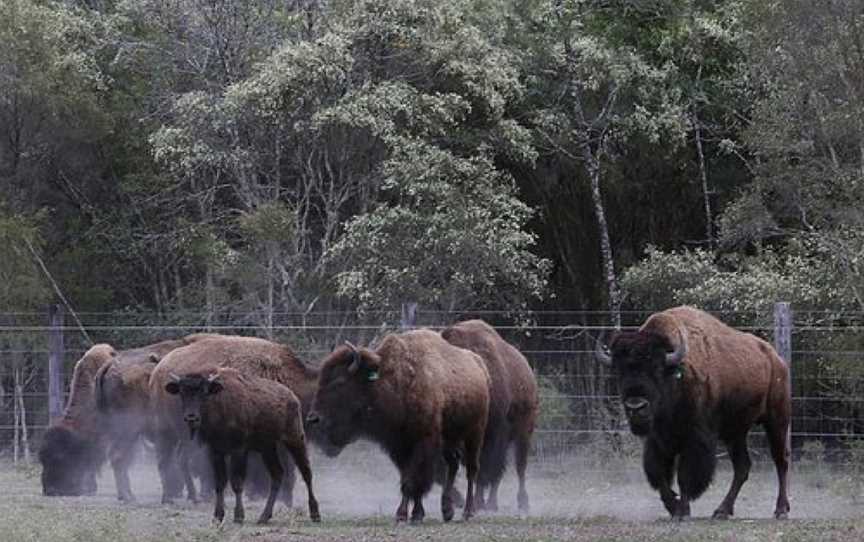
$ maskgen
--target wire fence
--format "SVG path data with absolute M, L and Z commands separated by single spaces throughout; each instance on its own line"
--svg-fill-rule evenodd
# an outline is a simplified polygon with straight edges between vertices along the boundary
M 640 444 L 629 433 L 618 399 L 616 384 L 611 373 L 592 358 L 596 340 L 610 331 L 610 314 L 598 311 L 535 312 L 526 319 L 503 312 L 447 313 L 421 310 L 412 315 L 412 326 L 439 328 L 466 318 L 482 318 L 494 326 L 504 338 L 519 348 L 533 365 L 541 389 L 541 412 L 535 439 L 534 454 L 541 457 L 540 463 L 552 464 L 571 459 L 576 452 L 588 461 L 609 459 L 610 454 L 628 457 L 639 454 Z M 864 434 L 864 373 L 861 362 L 864 313 L 800 311 L 794 313 L 791 359 L 793 407 L 792 442 L 796 455 L 810 442 L 818 442 L 827 457 L 839 462 L 848 460 L 850 447 Z M 362 314 L 335 311 L 307 313 L 278 313 L 267 316 L 273 326 L 260 326 L 260 314 L 209 315 L 193 313 L 162 315 L 135 313 L 86 313 L 78 315 L 93 341 L 109 343 L 122 350 L 202 331 L 264 337 L 290 345 L 300 358 L 314 364 L 345 340 L 367 345 L 405 324 L 405 314 L 392 312 Z M 67 391 L 74 364 L 90 345 L 69 317 L 51 327 L 47 313 L 0 314 L 0 454 L 10 454 L 15 441 L 21 439 L 22 413 L 26 413 L 29 447 L 36 450 L 42 430 L 49 424 L 49 358 L 57 355 Z M 763 312 L 714 313 L 729 324 L 772 341 L 776 331 L 771 310 Z M 635 328 L 651 313 L 645 310 L 622 313 L 623 328 Z M 768 458 L 762 436 L 757 429 L 752 435 L 756 460 Z

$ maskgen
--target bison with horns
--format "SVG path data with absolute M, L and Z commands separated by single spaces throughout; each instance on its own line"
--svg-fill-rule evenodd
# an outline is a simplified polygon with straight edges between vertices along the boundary
M 716 465 L 716 449 L 718 439 L 727 447 L 733 464 L 734 476 L 729 491 L 714 513 L 715 519 L 733 516 L 735 500 L 749 473 L 751 463 L 747 446 L 747 434 L 754 424 L 763 424 L 780 483 L 774 515 L 777 519 L 787 517 L 790 509 L 787 493 L 787 477 L 790 454 L 787 440 L 791 411 L 788 368 L 772 347 L 758 337 L 732 329 L 709 314 L 691 307 L 678 307 L 654 314 L 636 332 L 618 332 L 607 349 L 599 342 L 595 357 L 615 370 L 626 415 L 632 432 L 644 438 L 643 467 L 649 483 L 659 491 L 663 504 L 672 516 L 679 519 L 690 516 L 690 500 L 698 498 L 711 483 Z M 676 474 L 680 496 L 670 488 Z
M 415 330 L 404 333 L 387 335 L 375 349 L 356 348 L 349 343 L 336 349 L 322 364 L 319 385 L 307 422 L 317 424 L 332 445 L 342 448 L 359 437 L 367 438 L 380 444 L 400 471 L 402 500 L 396 514 L 397 521 L 408 520 L 408 501 L 413 501 L 411 522 L 421 522 L 425 515 L 422 500 L 434 481 L 436 468 L 442 457 L 448 465 L 441 503 L 443 519 L 448 522 L 454 516 L 452 487 L 461 455 L 466 467 L 468 484 L 463 515 L 466 520 L 474 514 L 474 492 L 489 407 L 489 375 L 481 359 L 476 354 L 448 343 L 438 333 L 428 330 Z

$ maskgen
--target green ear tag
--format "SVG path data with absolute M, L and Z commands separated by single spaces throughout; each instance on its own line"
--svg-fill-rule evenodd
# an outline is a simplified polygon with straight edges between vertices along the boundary
M 379 378 L 379 374 L 377 370 L 370 370 L 367 374 L 367 381 L 372 382 L 377 381 Z
M 674 373 L 673 374 L 674 378 L 678 380 L 682 379 L 684 374 L 684 369 L 683 365 L 678 365 L 680 366 L 677 366 Z

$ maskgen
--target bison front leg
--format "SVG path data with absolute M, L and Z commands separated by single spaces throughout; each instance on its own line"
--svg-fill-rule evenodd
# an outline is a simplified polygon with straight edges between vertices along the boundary
M 646 440 L 643 452 L 643 468 L 649 483 L 653 488 L 659 491 L 662 502 L 669 514 L 675 517 L 678 511 L 680 501 L 677 494 L 671 488 L 674 469 L 674 462 L 675 456 L 664 452 L 661 446 L 652 438 Z
M 213 476 L 215 495 L 214 518 L 214 524 L 221 525 L 224 520 L 225 511 L 224 504 L 224 493 L 228 480 L 225 455 L 210 448 L 210 458 L 213 472 Z
M 168 504 L 172 503 L 174 497 L 179 496 L 177 491 L 180 487 L 177 478 L 177 450 L 178 442 L 169 432 L 165 431 L 156 435 L 154 442 L 157 459 L 157 466 L 159 473 L 162 486 L 162 504 Z
M 709 486 L 712 480 L 716 466 L 716 437 L 709 431 L 696 428 L 685 443 L 679 458 L 677 471 L 679 488 L 681 493 L 677 514 L 672 514 L 679 520 L 690 516 L 690 501 L 695 499 L 702 495 Z
M 131 489 L 128 471 L 134 458 L 134 453 L 138 438 L 132 437 L 127 436 L 118 438 L 113 441 L 109 453 L 110 460 L 115 479 L 118 495 L 118 499 L 122 502 L 130 503 L 136 501 Z
M 424 439 L 417 443 L 410 452 L 408 459 L 404 465 L 400 467 L 402 501 L 397 511 L 396 517 L 397 521 L 405 521 L 407 517 L 408 500 L 413 501 L 413 506 L 410 519 L 412 523 L 421 523 L 425 516 L 422 500 L 423 496 L 429 491 L 434 481 L 436 467 L 441 455 L 441 442 L 439 436 L 432 436 Z
M 247 466 L 248 462 L 248 453 L 244 451 L 231 454 L 231 486 L 235 496 L 234 523 L 242 524 L 245 519 L 245 511 L 243 503 L 243 492 Z

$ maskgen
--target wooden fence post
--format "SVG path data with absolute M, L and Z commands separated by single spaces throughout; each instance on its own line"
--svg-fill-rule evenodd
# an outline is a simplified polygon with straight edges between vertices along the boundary
M 49 337 L 48 384 L 48 400 L 49 422 L 62 415 L 64 406 L 63 394 L 64 390 L 64 345 L 63 328 L 65 317 L 64 308 L 61 304 L 50 305 L 49 312 L 50 328 Z
M 792 377 L 792 349 L 791 334 L 793 326 L 792 311 L 788 302 L 776 302 L 774 308 L 774 346 L 776 351 L 784 361 L 789 371 L 790 376 L 787 383 L 790 399 L 792 394 L 792 387 L 791 383 Z M 787 436 L 787 449 L 791 452 L 791 419 Z

